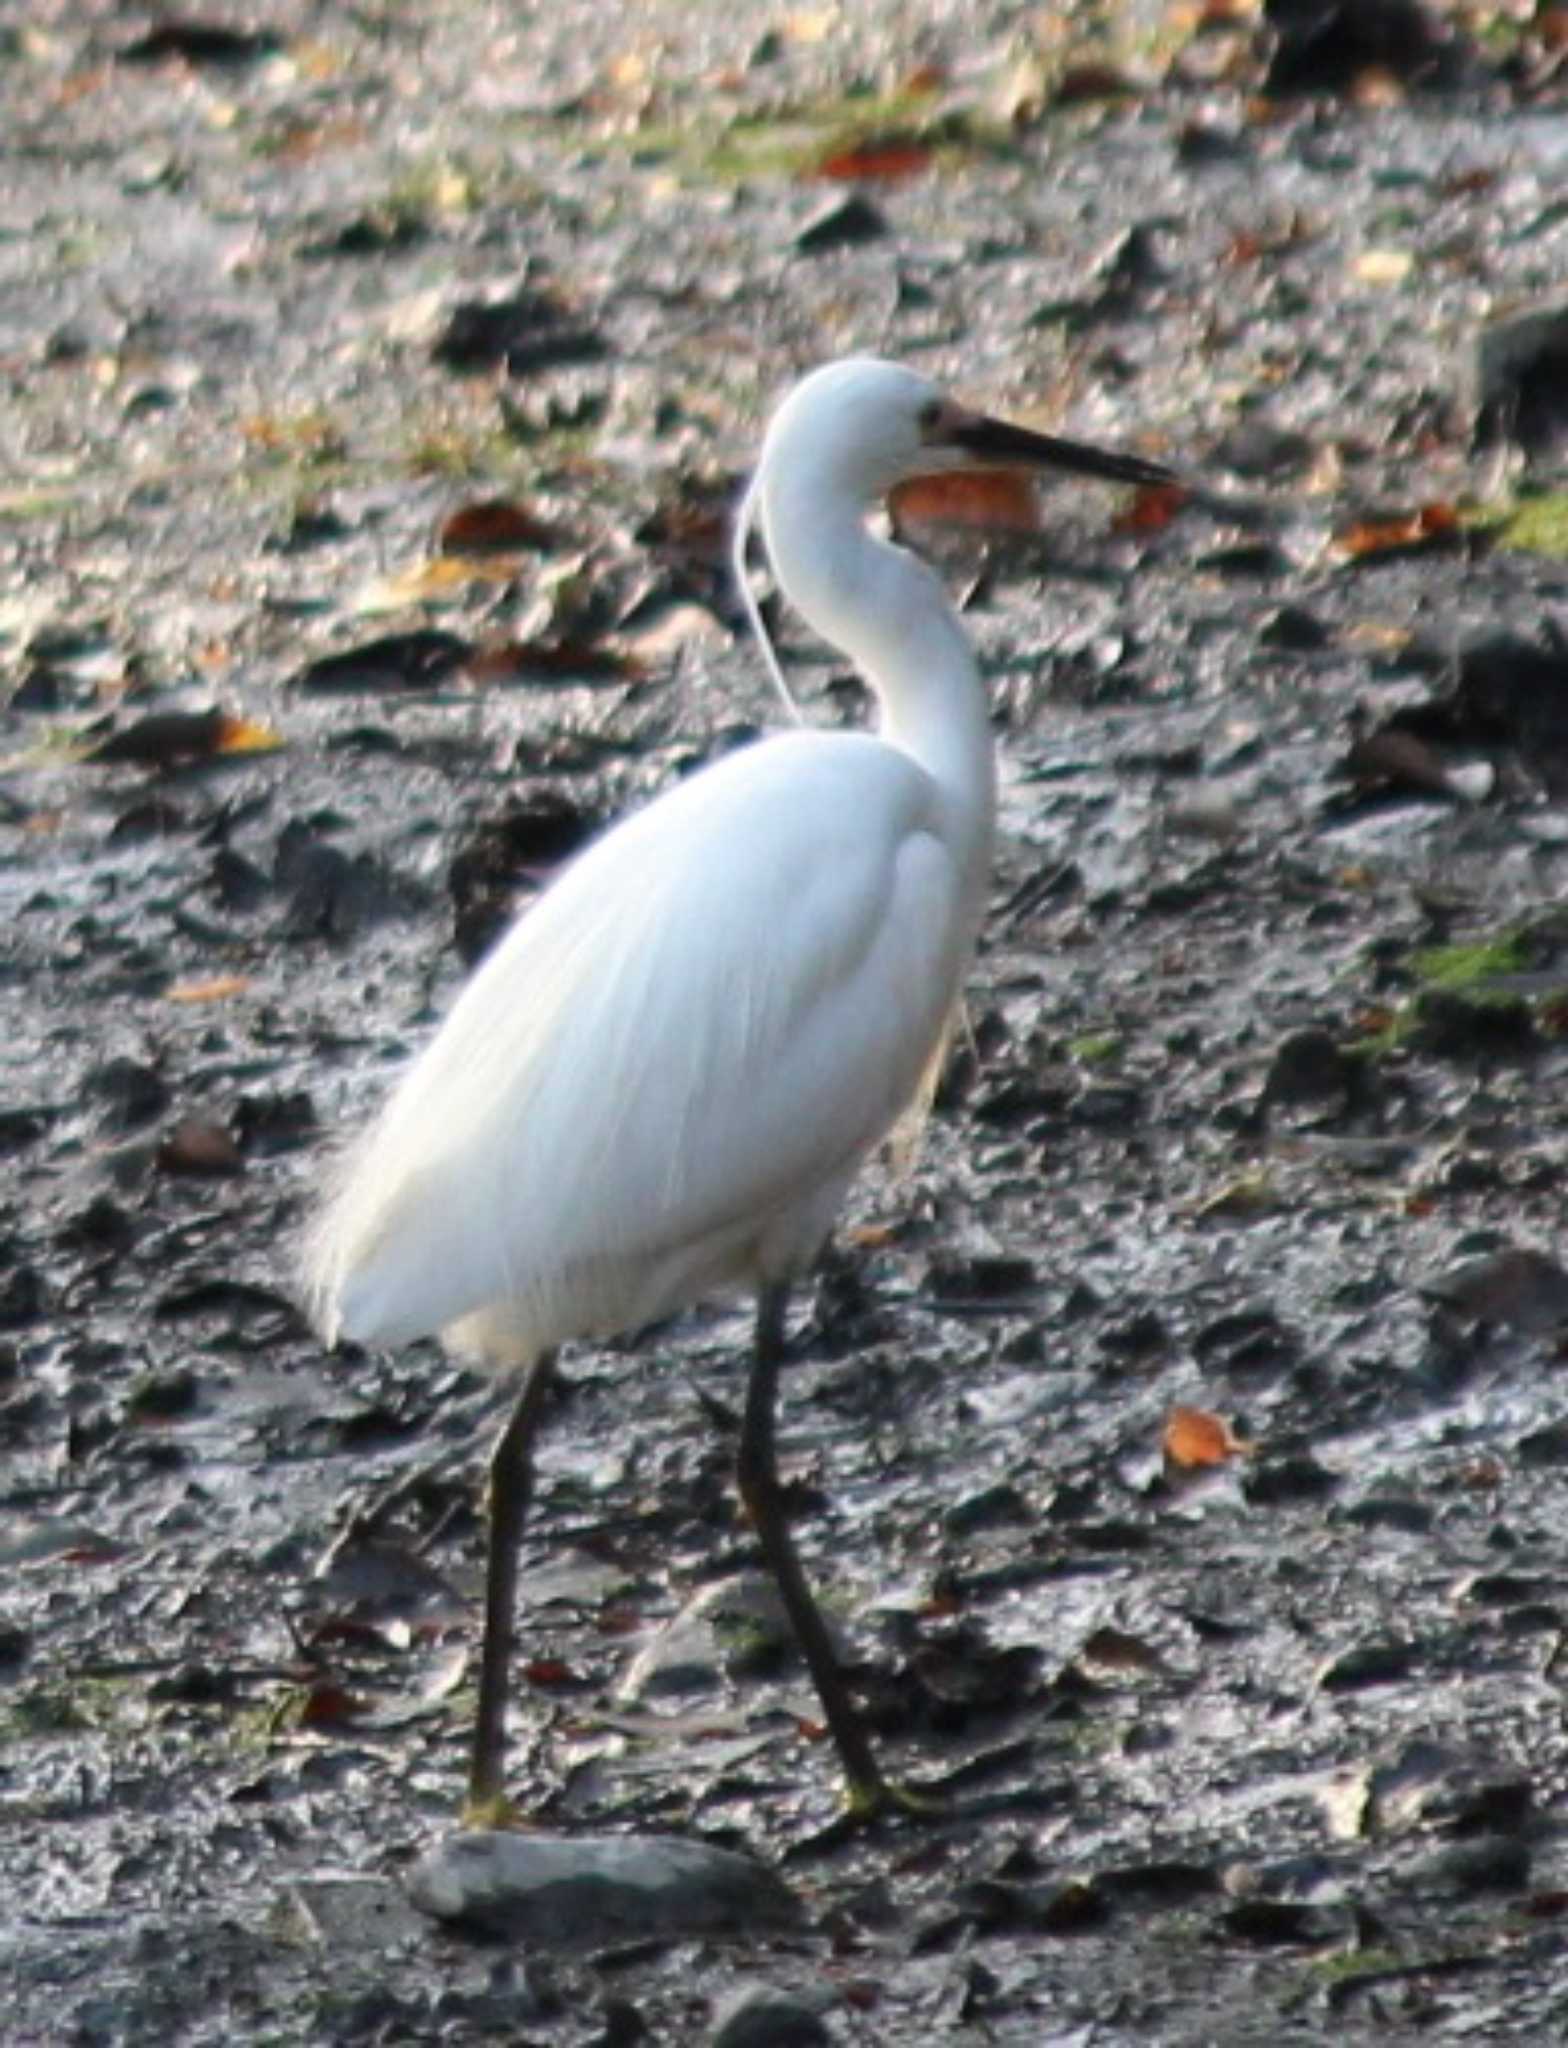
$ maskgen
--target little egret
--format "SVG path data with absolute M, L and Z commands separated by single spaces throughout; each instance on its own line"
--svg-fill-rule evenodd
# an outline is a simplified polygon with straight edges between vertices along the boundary
M 491 1461 L 485 1627 L 468 1799 L 475 1815 L 504 1811 L 505 1714 L 514 1635 L 517 1550 L 532 1479 L 531 1446 L 562 1341 L 634 1330 L 715 1293 L 752 1291 L 759 1305 L 738 1462 L 738 1485 L 842 1759 L 852 1811 L 871 1814 L 900 1796 L 882 1775 L 797 1557 L 776 1472 L 774 1415 L 789 1288 L 818 1252 L 857 1169 L 933 1082 L 982 919 L 996 814 L 994 753 L 985 700 L 965 632 L 931 569 L 867 529 L 868 512 L 904 477 L 1019 462 L 1127 484 L 1169 482 L 1161 466 L 1041 434 L 967 410 L 907 367 L 852 358 L 820 367 L 789 394 L 770 422 L 751 495 L 779 585 L 806 622 L 860 666 L 881 707 L 877 734 L 796 729 L 726 756 L 619 824 L 576 859 L 483 962 L 365 1135 L 348 1153 L 308 1237 L 306 1288 L 325 1339 L 397 1345 L 430 1334 L 524 1377 Z

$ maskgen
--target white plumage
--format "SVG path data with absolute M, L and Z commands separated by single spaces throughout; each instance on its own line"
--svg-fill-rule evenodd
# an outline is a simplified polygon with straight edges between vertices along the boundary
M 484 962 L 359 1148 L 317 1234 L 313 1280 L 324 1328 L 362 1342 L 400 1343 L 441 1329 L 467 1350 L 520 1364 L 569 1335 L 607 1334 L 650 1321 L 713 1290 L 785 1277 L 815 1252 L 850 1175 L 914 1093 L 953 996 L 970 935 L 957 915 L 962 884 L 936 829 L 936 806 L 926 778 L 895 751 L 864 736 L 796 733 L 728 757 L 611 832 L 572 866 Z
M 794 1622 L 857 1799 L 873 1807 L 887 1795 L 789 1543 L 773 1468 L 772 1407 L 787 1285 L 815 1256 L 854 1173 L 918 1094 L 942 1046 L 981 919 L 995 818 L 994 762 L 987 713 L 967 641 L 937 579 L 915 558 L 866 531 L 867 510 L 900 477 L 989 460 L 1038 462 L 1122 481 L 1164 478 L 1155 466 L 1029 433 L 967 411 L 901 366 L 855 358 L 804 379 L 776 413 L 752 493 L 779 583 L 808 623 L 860 665 L 880 701 L 880 733 L 789 732 L 724 758 L 610 831 L 571 865 L 483 963 L 366 1135 L 347 1154 L 308 1240 L 305 1284 L 325 1336 L 392 1345 L 432 1333 L 500 1364 L 533 1368 L 492 1470 L 493 1528 L 484 1674 L 470 1795 L 487 1807 L 498 1797 L 515 1545 L 532 1435 L 556 1344 L 639 1326 L 718 1290 L 753 1289 L 762 1305 L 742 1453 L 742 1488 Z

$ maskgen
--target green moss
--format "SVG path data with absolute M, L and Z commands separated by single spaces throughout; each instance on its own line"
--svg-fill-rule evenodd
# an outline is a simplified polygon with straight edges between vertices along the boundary
M 807 174 L 825 158 L 888 137 L 928 148 L 937 167 L 978 151 L 997 153 L 1013 147 L 1007 126 L 972 109 L 937 106 L 924 95 L 851 93 L 822 101 L 735 113 L 717 121 L 689 120 L 646 124 L 597 145 L 643 165 L 663 164 L 675 173 L 720 183 L 792 178 Z
M 1102 1032 L 1083 1035 L 1068 1042 L 1068 1052 L 1074 1060 L 1086 1065 L 1109 1064 L 1119 1059 L 1124 1051 L 1124 1042 L 1120 1035 L 1113 1032 Z
M 1410 957 L 1410 970 L 1424 987 L 1466 992 L 1477 997 L 1485 995 L 1484 984 L 1498 976 L 1515 974 L 1525 970 L 1529 963 L 1523 935 L 1511 930 L 1495 938 L 1468 943 L 1450 944 L 1419 951 Z
M 1500 548 L 1560 558 L 1568 557 L 1568 492 L 1553 492 L 1521 499 L 1494 529 L 1494 545 Z

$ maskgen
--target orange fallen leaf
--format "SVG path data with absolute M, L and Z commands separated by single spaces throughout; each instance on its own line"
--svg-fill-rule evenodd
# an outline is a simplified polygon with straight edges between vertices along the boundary
M 1435 501 L 1394 517 L 1362 521 L 1335 534 L 1333 544 L 1337 551 L 1354 560 L 1391 552 L 1419 550 L 1450 543 L 1461 530 L 1457 508 L 1444 501 Z
M 283 737 L 276 729 L 263 722 L 225 713 L 219 720 L 215 753 L 222 755 L 244 754 L 276 751 L 284 745 Z
M 164 1001 L 183 1004 L 199 1004 L 222 1001 L 246 992 L 251 987 L 251 977 L 239 974 L 228 974 L 187 982 L 174 984 L 164 991 Z
M 132 764 L 157 769 L 229 754 L 272 751 L 284 743 L 274 728 L 213 708 L 202 712 L 153 712 L 112 734 L 84 754 L 81 759 L 92 765 Z
M 1179 1404 L 1170 1411 L 1163 1434 L 1163 1451 L 1168 1463 L 1187 1470 L 1219 1466 L 1244 1453 L 1246 1447 L 1235 1435 L 1228 1422 L 1217 1413 Z
M 1006 470 L 982 470 L 911 478 L 893 487 L 887 502 L 896 527 L 921 524 L 1018 533 L 1038 530 L 1039 506 L 1033 479 L 1018 472 Z
M 896 134 L 872 136 L 830 151 L 809 168 L 807 175 L 815 179 L 843 182 L 898 182 L 918 176 L 930 166 L 933 154 L 931 146 L 918 138 Z

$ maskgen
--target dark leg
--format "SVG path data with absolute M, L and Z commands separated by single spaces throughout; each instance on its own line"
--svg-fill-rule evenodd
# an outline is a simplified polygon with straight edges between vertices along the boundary
M 845 1770 L 851 1810 L 863 1813 L 875 1812 L 888 1802 L 889 1792 L 837 1664 L 830 1638 L 809 1588 L 788 1528 L 776 1469 L 775 1410 L 777 1383 L 783 1356 L 788 1289 L 782 1285 L 765 1288 L 759 1296 L 753 1367 L 748 1387 L 738 1466 L 738 1489 L 754 1525 L 763 1556 L 778 1586 L 797 1641 L 807 1664 Z
M 515 1629 L 517 1552 L 532 1486 L 532 1444 L 554 1374 L 555 1353 L 543 1352 L 529 1369 L 513 1409 L 492 1453 L 488 1489 L 488 1544 L 485 1609 L 478 1710 L 473 1741 L 468 1794 L 468 1815 L 476 1822 L 494 1824 L 504 1812 L 505 1721 Z

